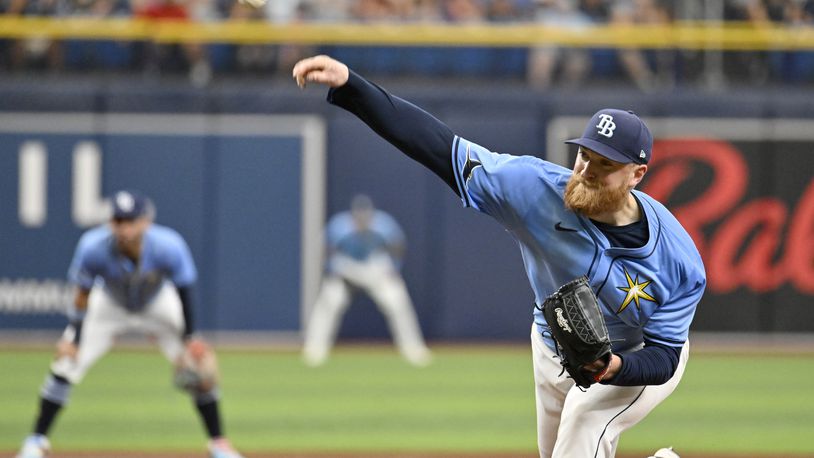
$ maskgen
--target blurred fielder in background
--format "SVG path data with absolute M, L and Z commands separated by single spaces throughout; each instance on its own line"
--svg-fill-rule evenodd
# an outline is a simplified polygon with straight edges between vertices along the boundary
M 90 368 L 113 347 L 114 337 L 129 331 L 144 333 L 156 339 L 165 357 L 176 365 L 176 385 L 190 391 L 210 439 L 208 447 L 211 458 L 241 458 L 223 435 L 218 405 L 219 397 L 213 351 L 199 338 L 194 336 L 193 306 L 190 293 L 198 274 L 189 249 L 181 235 L 171 228 L 153 224 L 155 210 L 150 199 L 136 191 L 119 191 L 112 198 L 112 217 L 109 224 L 90 229 L 80 238 L 68 274 L 69 280 L 77 289 L 74 305 L 69 314 L 70 323 L 57 346 L 57 357 L 40 391 L 40 409 L 31 435 L 25 440 L 17 458 L 41 458 L 50 451 L 47 435 L 58 413 L 68 402 L 73 385 L 79 383 Z
M 375 208 L 370 198 L 365 195 L 357 195 L 352 200 L 350 210 L 336 214 L 329 221 L 326 228 L 327 250 L 326 274 L 320 292 L 311 312 L 305 336 L 304 359 L 308 365 L 317 366 L 325 362 L 334 343 L 343 314 L 356 291 L 362 291 L 371 297 L 386 318 L 395 343 L 404 358 L 413 365 L 422 366 L 430 363 L 431 355 L 424 341 L 406 285 L 399 272 L 405 246 L 405 238 L 402 229 L 392 216 Z
M 706 285 L 704 266 L 692 239 L 664 206 L 635 188 L 647 171 L 652 152 L 652 136 L 646 125 L 633 112 L 611 109 L 600 110 L 589 120 L 582 137 L 568 141 L 579 146 L 573 170 L 534 157 L 497 154 L 454 134 L 450 128 L 426 112 L 349 71 L 347 66 L 324 55 L 298 61 L 292 72 L 299 86 L 312 81 L 330 86 L 328 101 L 357 115 L 383 138 L 437 174 L 461 199 L 463 204 L 492 216 L 517 239 L 535 298 L 534 323 L 531 333 L 537 414 L 539 452 L 541 457 L 614 457 L 620 434 L 640 421 L 675 389 L 683 374 L 689 353 L 688 329 Z M 596 294 L 613 347 L 608 358 L 584 365 L 595 384 L 584 390 L 564 375 L 558 348 L 542 313 L 542 303 L 563 285 L 585 275 Z

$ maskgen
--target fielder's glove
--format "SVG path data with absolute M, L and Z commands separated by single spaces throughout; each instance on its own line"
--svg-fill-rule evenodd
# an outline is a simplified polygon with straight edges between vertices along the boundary
M 554 293 L 546 299 L 543 305 L 543 315 L 551 331 L 552 336 L 556 342 L 563 367 L 580 387 L 586 388 L 595 383 L 599 382 L 608 369 L 611 357 L 611 345 L 606 326 L 596 297 L 590 286 L 587 278 L 583 276 L 562 286 Z M 603 366 L 588 370 L 585 365 L 595 366 L 594 364 L 597 360 L 604 361 Z
M 203 393 L 210 391 L 217 385 L 218 379 L 218 366 L 214 351 L 203 340 L 197 339 L 193 339 L 188 342 L 185 351 L 176 362 L 174 371 L 173 382 L 176 387 L 194 394 Z

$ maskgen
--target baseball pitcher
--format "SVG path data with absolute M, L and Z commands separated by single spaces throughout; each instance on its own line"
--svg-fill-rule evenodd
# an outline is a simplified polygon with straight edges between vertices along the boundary
M 218 405 L 219 401 L 214 353 L 202 340 L 194 335 L 191 289 L 197 278 L 197 271 L 187 244 L 174 229 L 152 223 L 155 212 L 151 200 L 138 191 L 118 191 L 112 198 L 112 217 L 109 224 L 90 229 L 79 240 L 68 274 L 69 279 L 76 287 L 75 303 L 69 315 L 70 323 L 57 346 L 57 356 L 40 391 L 40 409 L 31 435 L 25 440 L 17 458 L 40 458 L 49 454 L 50 446 L 47 435 L 58 413 L 68 402 L 73 386 L 81 381 L 89 369 L 112 348 L 116 335 L 134 331 L 154 337 L 165 357 L 174 364 L 176 385 L 189 391 L 210 438 L 208 448 L 211 458 L 241 458 L 223 435 Z
M 462 204 L 492 217 L 517 240 L 534 297 L 534 322 L 531 332 L 536 399 L 539 453 L 541 457 L 613 457 L 622 432 L 636 424 L 673 391 L 683 375 L 689 352 L 688 335 L 691 322 L 706 285 L 705 269 L 692 239 L 664 206 L 635 188 L 647 172 L 652 155 L 652 137 L 645 123 L 631 111 L 604 108 L 591 117 L 581 137 L 568 141 L 579 147 L 572 170 L 537 158 L 495 153 L 454 133 L 448 126 L 414 105 L 395 96 L 349 70 L 346 65 L 324 55 L 298 61 L 292 73 L 301 88 L 309 81 L 329 86 L 328 101 L 355 114 L 386 140 L 439 176 L 460 197 Z
M 385 316 L 396 346 L 407 361 L 416 366 L 424 366 L 430 362 L 431 354 L 424 341 L 412 303 L 404 281 L 399 272 L 406 239 L 401 228 L 392 216 L 374 207 L 370 198 L 365 195 L 357 195 L 352 199 L 351 210 L 334 215 L 327 224 L 326 232 L 328 251 L 326 274 L 318 297 L 311 311 L 305 336 L 303 355 L 306 365 L 317 366 L 323 364 L 327 359 L 335 339 L 342 315 L 357 291 L 365 292 L 376 304 Z

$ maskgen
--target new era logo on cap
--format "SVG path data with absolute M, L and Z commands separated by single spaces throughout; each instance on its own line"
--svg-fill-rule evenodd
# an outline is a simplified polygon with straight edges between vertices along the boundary
M 567 143 L 582 146 L 610 159 L 616 162 L 646 164 L 650 160 L 653 140 L 652 135 L 646 125 L 634 112 L 615 109 L 603 109 L 594 114 L 584 130 L 582 137 L 565 141 Z

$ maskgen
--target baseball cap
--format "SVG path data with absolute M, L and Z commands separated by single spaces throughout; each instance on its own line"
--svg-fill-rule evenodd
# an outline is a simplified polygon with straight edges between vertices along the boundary
M 600 110 L 592 116 L 583 133 L 582 137 L 568 140 L 564 143 L 579 145 L 589 149 L 611 160 L 624 163 L 647 164 L 651 158 L 653 139 L 652 134 L 644 123 L 634 112 L 608 108 Z
M 120 190 L 113 195 L 112 200 L 113 218 L 120 219 L 134 219 L 147 214 L 150 206 L 150 200 L 144 195 L 138 191 L 132 190 Z
M 365 194 L 358 194 L 352 197 L 351 204 L 351 209 L 354 211 L 371 211 L 375 208 L 371 198 Z

